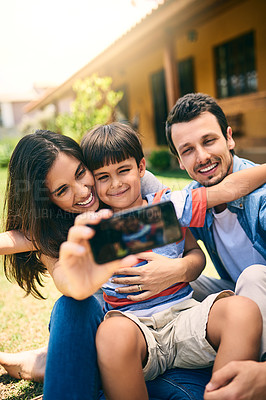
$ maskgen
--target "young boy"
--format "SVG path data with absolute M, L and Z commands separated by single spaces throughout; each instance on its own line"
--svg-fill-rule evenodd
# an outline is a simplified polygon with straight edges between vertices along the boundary
M 168 368 L 178 367 L 199 368 L 214 364 L 215 371 L 231 360 L 250 359 L 254 360 L 258 359 L 261 331 L 261 316 L 257 306 L 251 300 L 233 295 L 233 292 L 226 291 L 211 295 L 200 304 L 191 298 L 192 290 L 188 283 L 177 283 L 157 295 L 141 302 L 132 302 L 127 297 L 117 293 L 115 284 L 110 280 L 103 287 L 107 313 L 104 321 L 98 329 L 96 340 L 98 359 L 104 390 L 108 399 L 122 400 L 129 399 L 148 399 L 145 381 L 153 379 Z M 117 123 L 96 128 L 83 139 L 90 149 L 88 168 L 93 171 L 98 195 L 101 201 L 116 211 L 144 205 L 167 199 L 172 200 L 181 223 L 185 227 L 191 226 L 198 227 L 204 223 L 206 209 L 222 202 L 227 202 L 244 195 L 264 182 L 265 166 L 255 168 L 231 175 L 215 187 L 170 193 L 168 189 L 142 200 L 140 189 L 140 179 L 145 173 L 145 162 L 141 144 L 137 135 L 129 126 Z M 168 245 L 153 251 L 171 258 L 182 257 L 184 246 L 184 239 L 176 244 Z M 252 187 L 247 188 L 247 179 L 252 180 Z

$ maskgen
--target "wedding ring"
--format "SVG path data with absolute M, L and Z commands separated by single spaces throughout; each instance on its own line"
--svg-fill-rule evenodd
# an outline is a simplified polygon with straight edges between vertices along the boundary
M 140 284 L 138 284 L 138 288 L 141 293 L 142 289 L 142 288 Z

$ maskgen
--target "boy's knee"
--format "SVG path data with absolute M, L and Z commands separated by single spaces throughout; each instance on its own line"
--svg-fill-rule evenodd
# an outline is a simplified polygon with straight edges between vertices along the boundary
M 228 335 L 234 335 L 237 331 L 240 335 L 244 334 L 244 337 L 249 337 L 254 343 L 260 341 L 262 330 L 262 317 L 258 306 L 252 299 L 236 295 L 231 297 L 223 298 L 215 302 L 210 312 L 207 328 L 207 338 L 211 344 L 213 344 L 215 349 L 219 344 L 223 337 L 228 337 Z
M 248 298 L 241 296 L 236 296 L 226 297 L 228 298 L 223 298 L 214 303 L 213 307 L 212 307 L 215 315 L 215 319 L 226 326 L 226 323 L 230 321 L 238 323 L 241 323 L 241 321 L 256 321 L 261 322 L 261 314 L 259 308 L 256 303 L 252 300 Z
M 138 348 L 138 336 L 137 332 L 138 328 L 134 322 L 129 319 L 125 317 L 110 317 L 102 322 L 99 327 L 96 336 L 96 344 L 98 356 L 101 360 L 102 356 L 107 361 L 109 357 L 112 363 L 114 355 L 121 357 L 130 357 L 132 353 L 136 352 Z
M 238 324 L 242 323 L 246 325 L 251 325 L 256 326 L 257 330 L 262 324 L 262 319 L 260 311 L 258 305 L 252 300 L 246 297 L 240 296 L 234 296 L 224 300 L 227 300 L 226 315 L 227 319 L 233 321 Z

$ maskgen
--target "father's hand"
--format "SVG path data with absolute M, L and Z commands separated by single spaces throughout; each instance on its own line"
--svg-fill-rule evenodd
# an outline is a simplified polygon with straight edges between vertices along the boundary
M 129 293 L 128 298 L 133 301 L 142 301 L 159 293 L 178 281 L 177 267 L 177 263 L 182 263 L 184 259 L 171 259 L 153 252 L 143 252 L 136 255 L 139 261 L 144 260 L 148 263 L 137 268 L 120 268 L 116 273 L 116 275 L 129 275 L 125 277 L 117 277 L 113 278 L 113 282 L 117 284 L 122 284 L 127 286 L 116 289 L 118 293 Z M 135 293 L 140 291 L 141 288 L 141 293 L 137 295 L 131 295 L 131 293 Z
M 229 363 L 214 373 L 211 380 L 205 389 L 204 400 L 266 400 L 266 362 L 244 361 L 234 361 Z

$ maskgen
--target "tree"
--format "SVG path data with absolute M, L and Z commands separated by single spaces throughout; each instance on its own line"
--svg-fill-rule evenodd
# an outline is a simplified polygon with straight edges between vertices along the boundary
M 73 90 L 77 96 L 71 104 L 71 108 L 70 113 L 59 114 L 56 120 L 56 124 L 59 130 L 64 134 L 73 138 L 79 142 L 85 133 L 96 125 L 101 124 L 105 124 L 114 120 L 116 106 L 122 98 L 124 94 L 120 91 L 116 92 L 111 89 L 112 79 L 111 77 L 99 77 L 96 73 L 91 76 L 83 80 L 77 80 L 73 86 Z

